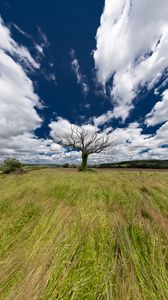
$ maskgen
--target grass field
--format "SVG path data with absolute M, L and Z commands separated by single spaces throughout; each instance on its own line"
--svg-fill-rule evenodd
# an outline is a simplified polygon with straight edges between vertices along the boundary
M 168 172 L 114 171 L 101 171 L 97 173 L 81 173 L 74 171 L 51 170 L 47 169 L 29 172 L 23 175 L 0 175 L 0 276 L 0 299 L 25 300 L 41 299 L 46 300 L 62 299 L 97 300 L 101 299 L 114 300 L 168 300 L 168 223 L 167 219 L 168 209 Z

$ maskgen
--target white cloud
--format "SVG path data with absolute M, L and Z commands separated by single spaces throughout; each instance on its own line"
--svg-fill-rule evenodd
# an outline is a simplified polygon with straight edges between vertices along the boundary
M 5 53 L 7 53 L 8 51 L 9 54 L 14 56 L 15 55 L 17 59 L 18 60 L 23 64 L 25 64 L 25 67 L 30 68 L 39 68 L 39 64 L 35 61 L 26 48 L 22 46 L 20 46 L 13 40 L 11 36 L 10 31 L 4 24 L 2 19 L 0 16 L 0 49 Z
M 108 123 L 108 121 L 109 121 L 114 117 L 114 113 L 111 111 L 107 111 L 107 112 L 97 117 L 93 117 L 93 119 L 92 119 L 94 124 L 98 127 L 106 123 Z
M 0 161 L 7 157 L 13 157 L 17 158 L 21 161 L 25 162 L 40 163 L 53 163 L 60 164 L 65 162 L 65 152 L 63 148 L 59 145 L 55 143 L 54 143 L 52 139 L 40 139 L 36 137 L 35 137 L 33 133 L 25 133 L 25 134 L 9 137 L 0 138 Z
M 96 131 L 101 135 L 105 133 L 109 134 L 109 138 L 111 143 L 111 147 L 103 153 L 97 154 L 93 154 L 89 156 L 89 163 L 91 164 L 108 163 L 118 161 L 122 161 L 138 159 L 155 159 L 157 158 L 164 159 L 168 158 L 167 148 L 162 148 L 162 145 L 168 145 L 168 122 L 161 126 L 155 135 L 148 134 L 144 134 L 142 129 L 136 121 L 125 128 L 117 128 L 113 130 L 111 127 L 106 128 L 102 133 L 96 124 L 88 124 L 82 126 L 91 134 Z M 57 121 L 52 121 L 49 126 L 51 129 L 51 136 L 56 142 L 58 136 L 61 137 L 71 132 L 71 126 L 76 126 L 68 121 L 62 118 L 57 118 Z M 80 163 L 81 159 L 80 156 L 80 152 L 74 153 L 74 151 L 68 151 L 63 155 L 67 162 L 72 162 L 72 157 L 78 157 L 73 161 L 76 163 Z
M 48 140 L 39 139 L 34 135 L 34 131 L 42 124 L 42 120 L 36 111 L 36 107 L 41 107 L 41 103 L 38 95 L 35 93 L 33 83 L 28 76 L 28 71 L 29 69 L 33 70 L 39 68 L 39 64 L 34 60 L 27 48 L 24 47 L 17 44 L 12 37 L 10 31 L 0 18 L 0 92 L 0 155 L 0 160 L 7 156 L 19 156 L 20 159 L 25 160 L 32 157 L 30 156 L 42 153 L 46 153 L 49 149 Z
M 90 135 L 98 131 L 99 131 L 97 127 L 91 124 L 85 124 L 81 126 L 80 126 L 73 124 L 72 124 L 67 120 L 60 117 L 59 117 L 54 121 L 52 121 L 49 125 L 49 126 L 51 130 L 50 134 L 53 139 L 56 140 L 57 140 L 58 137 L 62 138 L 63 137 L 66 135 L 71 133 L 72 127 L 74 128 L 78 128 L 79 129 L 81 127 L 85 129 Z
M 18 32 L 27 38 L 33 41 L 33 39 L 31 35 L 23 31 L 18 25 L 14 24 L 13 25 Z
M 31 41 L 33 47 L 35 48 L 36 52 L 36 61 L 40 62 L 46 55 L 45 51 L 49 46 L 50 45 L 46 35 L 41 29 L 40 27 L 37 27 L 38 31 L 38 37 L 36 40 L 29 34 L 21 29 L 18 25 L 14 24 L 12 24 L 17 31 L 22 35 Z M 56 84 L 56 77 L 54 73 L 48 74 L 42 70 L 41 73 L 48 81 L 54 81 Z M 49 66 L 53 68 L 54 67 L 54 63 L 52 61 L 51 62 L 49 57 L 47 57 L 48 62 Z
M 142 134 L 142 130 L 137 123 L 132 123 L 126 128 L 118 128 L 110 132 L 111 147 L 110 147 L 109 151 L 104 154 L 98 154 L 100 155 L 95 154 L 89 157 L 89 163 L 107 163 L 131 160 L 148 159 L 168 159 L 168 155 L 167 148 L 161 147 L 164 145 L 168 145 L 168 139 L 167 135 L 168 129 L 168 122 L 157 131 L 155 135 Z
M 133 107 L 133 100 L 138 94 L 142 87 L 146 86 L 149 89 L 153 88 L 160 78 L 168 66 L 168 0 L 162 0 L 158 1 L 156 0 L 106 0 L 104 10 L 101 19 L 101 23 L 98 29 L 96 38 L 97 42 L 97 46 L 94 54 L 95 66 L 97 70 L 97 80 L 104 86 L 113 75 L 113 84 L 111 88 L 111 94 L 114 106 L 114 117 L 118 118 L 121 117 L 124 121 L 128 116 L 130 111 Z
M 42 42 L 42 46 L 44 47 L 48 47 L 49 46 L 49 42 L 46 35 L 44 31 L 41 31 L 43 30 L 39 27 L 38 26 L 38 30 L 41 37 Z
M 146 117 L 146 122 L 147 126 L 152 126 L 163 123 L 166 121 L 168 121 L 168 89 L 162 93 L 162 100 L 157 102 L 152 110 Z
M 72 124 L 69 121 L 59 117 L 56 121 L 52 121 L 49 125 L 51 132 L 51 139 L 40 139 L 35 136 L 35 130 L 42 125 L 42 120 L 37 112 L 36 108 L 41 106 L 41 102 L 34 88 L 33 82 L 29 77 L 29 70 L 33 71 L 39 68 L 39 64 L 31 55 L 27 48 L 20 45 L 13 39 L 10 31 L 0 18 L 0 119 L 0 160 L 8 156 L 15 156 L 23 161 L 61 164 L 65 162 L 76 163 L 81 163 L 80 152 L 76 151 L 67 151 L 60 146 L 55 141 L 57 133 L 60 136 L 70 132 Z M 138 123 L 132 123 L 126 128 L 117 128 L 113 130 L 111 127 L 106 128 L 103 133 L 109 133 L 111 144 L 111 149 L 106 153 L 90 155 L 89 163 L 98 163 L 146 158 L 168 158 L 167 149 L 160 146 L 168 144 L 168 121 L 153 135 L 144 134 Z M 138 81 L 143 85 L 147 77 L 149 82 L 149 88 L 153 82 L 153 78 L 151 74 L 161 72 L 160 64 L 166 65 L 166 59 L 161 59 L 161 51 L 158 50 L 162 42 L 154 48 L 154 52 L 157 57 L 157 63 L 155 60 L 152 65 L 148 61 L 153 55 L 147 58 L 142 58 L 134 65 L 130 58 L 130 67 L 127 71 L 128 61 L 128 57 L 124 58 L 127 63 L 121 61 L 119 67 L 115 66 L 116 70 L 116 77 L 121 84 L 121 94 L 124 90 L 123 77 L 127 83 L 127 74 L 135 74 L 135 80 L 133 75 L 130 76 L 130 82 L 134 84 L 129 86 L 128 91 L 126 84 L 125 92 L 137 93 L 135 81 L 144 74 L 143 80 Z M 116 105 L 114 111 L 109 111 L 105 114 L 99 117 L 92 118 L 91 124 L 84 124 L 83 127 L 91 134 L 96 131 L 101 134 L 99 126 L 116 116 L 126 117 L 132 104 L 132 98 L 124 100 L 116 96 L 115 101 Z M 147 124 L 151 126 L 163 122 L 167 121 L 166 114 L 168 115 L 167 106 L 167 90 L 162 94 L 162 101 L 157 103 L 146 119 Z M 84 88 L 85 78 L 81 72 L 78 60 L 74 56 L 72 62 L 78 83 L 81 84 L 83 91 L 86 92 Z M 116 85 L 112 88 L 112 93 L 116 93 Z M 162 44 L 166 45 L 164 36 Z M 103 77 L 108 77 L 105 71 Z M 52 80 L 56 80 L 53 74 Z M 44 35 L 43 40 L 47 42 Z M 115 25 L 119 21 L 115 20 Z M 145 49 L 149 50 L 148 45 Z M 145 148 L 149 151 L 144 152 Z M 119 1 L 117 6 L 119 9 Z M 127 54 L 123 53 L 124 57 Z M 119 79 L 119 74 L 122 75 Z
M 91 105 L 92 104 L 87 103 L 86 104 L 85 103 L 83 107 L 86 109 L 90 109 Z
M 38 95 L 35 92 L 32 80 L 29 77 L 29 70 L 33 71 L 40 67 L 31 55 L 27 48 L 24 47 L 17 44 L 15 40 L 13 39 L 10 31 L 0 18 L 0 91 L 1 89 L 0 98 L 0 161 L 7 157 L 11 156 L 15 157 L 24 162 L 41 163 L 50 163 L 63 164 L 67 159 L 74 162 L 76 156 L 73 154 L 67 154 L 63 148 L 59 145 L 54 143 L 52 139 L 41 139 L 35 136 L 35 130 L 42 125 L 42 120 L 36 110 L 36 107 L 42 107 L 41 102 Z M 50 79 L 55 81 L 55 75 Z M 42 39 L 46 39 L 44 35 Z
M 42 70 L 41 73 L 48 82 L 53 82 L 54 85 L 57 86 L 57 80 L 56 76 L 54 72 L 50 72 L 50 74 L 48 71 Z
M 73 48 L 70 52 L 71 58 L 72 59 L 71 64 L 72 69 L 76 77 L 77 81 L 78 84 L 81 85 L 82 91 L 85 97 L 86 95 L 87 97 L 89 90 L 89 86 L 87 82 L 86 76 L 82 74 L 78 59 L 76 58 L 75 51 Z
M 38 95 L 34 92 L 33 83 L 26 74 L 25 69 L 31 65 L 32 68 L 38 68 L 38 66 L 26 48 L 20 47 L 12 38 L 9 30 L 3 23 L 1 19 L 0 22 L 0 44 L 0 91 L 1 89 L 0 98 L 0 137 L 7 137 L 16 136 L 25 132 L 29 132 L 39 127 L 42 121 L 35 109 L 36 106 L 41 106 L 40 101 Z M 23 65 L 20 65 L 22 61 Z

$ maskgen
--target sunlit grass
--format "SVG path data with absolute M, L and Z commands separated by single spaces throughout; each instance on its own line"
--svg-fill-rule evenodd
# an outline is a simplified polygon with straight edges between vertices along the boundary
M 167 219 L 168 207 L 168 172 L 150 172 L 102 171 L 95 173 L 85 173 L 55 170 L 37 170 L 18 176 L 14 175 L 0 176 L 0 278 L 1 285 L 0 290 L 0 299 L 24 299 L 28 300 L 39 299 L 78 299 L 137 300 L 168 300 L 168 223 Z

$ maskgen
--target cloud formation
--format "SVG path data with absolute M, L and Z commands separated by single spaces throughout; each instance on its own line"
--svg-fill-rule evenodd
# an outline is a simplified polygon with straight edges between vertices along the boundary
M 6 138 L 34 130 L 39 127 L 42 121 L 34 108 L 40 106 L 40 100 L 37 94 L 35 93 L 32 81 L 30 79 L 27 75 L 25 70 L 28 68 L 34 69 L 35 68 L 39 68 L 39 66 L 34 60 L 27 49 L 23 47 L 18 45 L 12 38 L 9 30 L 3 23 L 2 19 L 0 19 L 0 88 L 1 92 L 0 97 L 0 137 L 6 137 Z
M 115 1 L 111 0 L 105 0 L 105 5 L 96 37 L 97 45 L 94 54 L 95 65 L 97 72 L 97 81 L 105 86 L 111 78 L 112 79 L 111 96 L 114 107 L 113 113 L 113 117 L 117 118 L 121 117 L 124 121 L 128 116 L 130 111 L 134 106 L 133 100 L 143 88 L 152 89 L 162 76 L 168 66 L 168 0 L 158 0 L 119 0 Z
M 111 97 L 114 107 L 113 111 L 109 111 L 98 117 L 89 118 L 90 123 L 82 125 L 91 134 L 96 131 L 100 134 L 108 133 L 111 141 L 111 147 L 108 152 L 89 156 L 89 163 L 101 163 L 125 160 L 155 158 L 168 158 L 167 148 L 168 142 L 168 96 L 166 72 L 168 65 L 168 5 L 167 0 L 156 1 L 152 0 L 115 0 L 106 0 L 100 26 L 97 33 L 97 48 L 94 52 L 94 56 L 98 82 L 105 87 L 111 82 Z M 35 130 L 41 126 L 43 121 L 36 109 L 42 107 L 41 100 L 36 92 L 29 72 L 34 72 L 40 68 L 40 60 L 34 59 L 27 48 L 20 45 L 13 39 L 11 31 L 0 18 L 0 141 L 0 159 L 10 156 L 14 156 L 24 161 L 43 163 L 52 163 L 61 164 L 66 162 L 79 164 L 81 160 L 79 151 L 67 151 L 57 144 L 55 133 L 59 132 L 59 136 L 69 132 L 72 125 L 69 121 L 59 117 L 49 124 L 50 132 L 50 137 L 46 139 L 38 138 L 35 134 Z M 159 97 L 159 88 L 154 90 L 158 97 L 158 101 L 150 112 L 145 116 L 145 124 L 149 127 L 162 124 L 155 134 L 145 134 L 140 124 L 136 122 L 127 125 L 123 128 L 115 128 L 107 127 L 103 132 L 99 128 L 113 118 L 121 118 L 125 121 L 134 105 L 134 99 L 143 88 L 153 89 L 164 73 L 165 80 L 162 85 L 162 90 L 166 88 Z M 77 83 L 81 86 L 83 94 L 87 96 L 89 89 L 87 78 L 82 72 L 74 50 L 71 50 L 71 67 L 76 77 Z M 43 50 L 48 43 L 46 36 L 39 30 L 42 41 L 37 47 L 37 51 L 43 55 Z M 55 72 L 44 77 L 56 84 Z M 27 34 L 19 28 L 22 34 Z M 89 103 L 84 106 L 89 108 Z
M 42 108 L 42 104 L 38 95 L 35 91 L 33 83 L 29 76 L 29 71 L 33 72 L 41 67 L 40 66 L 31 55 L 28 49 L 18 44 L 12 37 L 11 32 L 0 17 L 0 91 L 1 89 L 0 98 L 0 161 L 7 157 L 15 157 L 24 162 L 41 163 L 51 163 L 62 164 L 67 161 L 74 162 L 80 162 L 80 156 L 78 152 L 66 153 L 64 149 L 56 143 L 51 138 L 47 139 L 38 138 L 35 134 L 35 130 L 41 126 L 43 121 L 37 112 L 36 108 Z M 55 81 L 55 77 L 51 79 Z M 44 34 L 42 39 L 45 39 Z
M 162 100 L 157 102 L 152 110 L 146 117 L 146 121 L 147 126 L 152 126 L 163 123 L 166 121 L 168 121 L 168 89 L 166 89 L 162 94 L 161 99 L 162 97 Z
M 4 23 L 2 19 L 0 19 L 0 92 L 0 157 L 1 161 L 5 156 L 18 156 L 23 160 L 31 159 L 32 155 L 47 152 L 48 142 L 47 140 L 39 139 L 34 135 L 34 131 L 41 126 L 42 120 L 36 110 L 37 107 L 40 108 L 41 104 L 40 100 L 34 89 L 33 83 L 28 76 L 29 70 L 33 71 L 39 68 L 39 64 L 34 60 L 27 48 L 24 47 L 17 44 L 12 37 L 9 29 Z
M 52 121 L 49 125 L 49 126 L 51 130 L 50 135 L 53 139 L 53 140 L 57 141 L 58 137 L 62 138 L 63 137 L 68 134 L 71 134 L 72 127 L 78 129 L 82 127 L 83 129 L 87 131 L 89 135 L 91 135 L 95 133 L 95 132 L 99 132 L 99 128 L 95 126 L 94 127 L 94 124 L 87 123 L 89 124 L 84 124 L 81 126 L 75 125 L 77 124 L 72 124 L 67 120 L 63 118 L 59 117 L 57 117 L 55 121 Z
M 149 134 L 144 134 L 143 130 L 137 122 L 131 123 L 127 127 L 123 128 L 119 128 L 113 129 L 112 127 L 108 127 L 102 131 L 100 129 L 99 124 L 95 124 L 94 118 L 92 124 L 88 124 L 82 125 L 91 135 L 93 132 L 97 132 L 101 135 L 102 134 L 108 134 L 111 146 L 108 150 L 103 153 L 90 155 L 89 159 L 89 163 L 93 164 L 106 163 L 110 163 L 116 161 L 122 161 L 138 159 L 164 159 L 168 158 L 167 148 L 163 146 L 168 145 L 168 138 L 167 134 L 168 126 L 168 122 L 162 125 L 156 133 L 155 135 Z M 54 121 L 52 121 L 50 125 L 51 131 L 50 133 L 53 140 L 57 141 L 57 136 L 62 137 L 67 134 L 71 132 L 71 126 L 77 126 L 71 123 L 67 120 L 59 117 Z M 78 155 L 78 160 L 75 162 L 80 163 L 80 153 L 75 151 L 77 157 Z M 71 154 L 73 157 L 73 151 L 69 151 L 68 157 L 71 162 Z
M 73 49 L 72 48 L 70 52 L 71 60 L 71 64 L 72 70 L 74 73 L 76 77 L 77 82 L 80 86 L 81 84 L 82 91 L 85 97 L 88 95 L 89 91 L 89 86 L 87 82 L 86 76 L 82 74 L 78 59 L 76 57 L 75 50 Z

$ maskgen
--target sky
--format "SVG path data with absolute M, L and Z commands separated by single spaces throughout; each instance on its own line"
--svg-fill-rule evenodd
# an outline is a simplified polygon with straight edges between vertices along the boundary
M 80 0 L 50 0 L 24 0 L 0 0 L 0 162 L 9 157 L 14 157 L 26 163 L 40 163 L 55 164 L 72 163 L 79 164 L 81 160 L 80 152 L 69 149 L 65 149 L 57 143 L 57 136 L 63 136 L 69 132 L 72 126 L 83 127 L 91 134 L 96 131 L 100 136 L 108 133 L 111 147 L 102 153 L 90 155 L 89 164 L 107 163 L 139 159 L 168 159 L 168 10 L 168 0 Z

